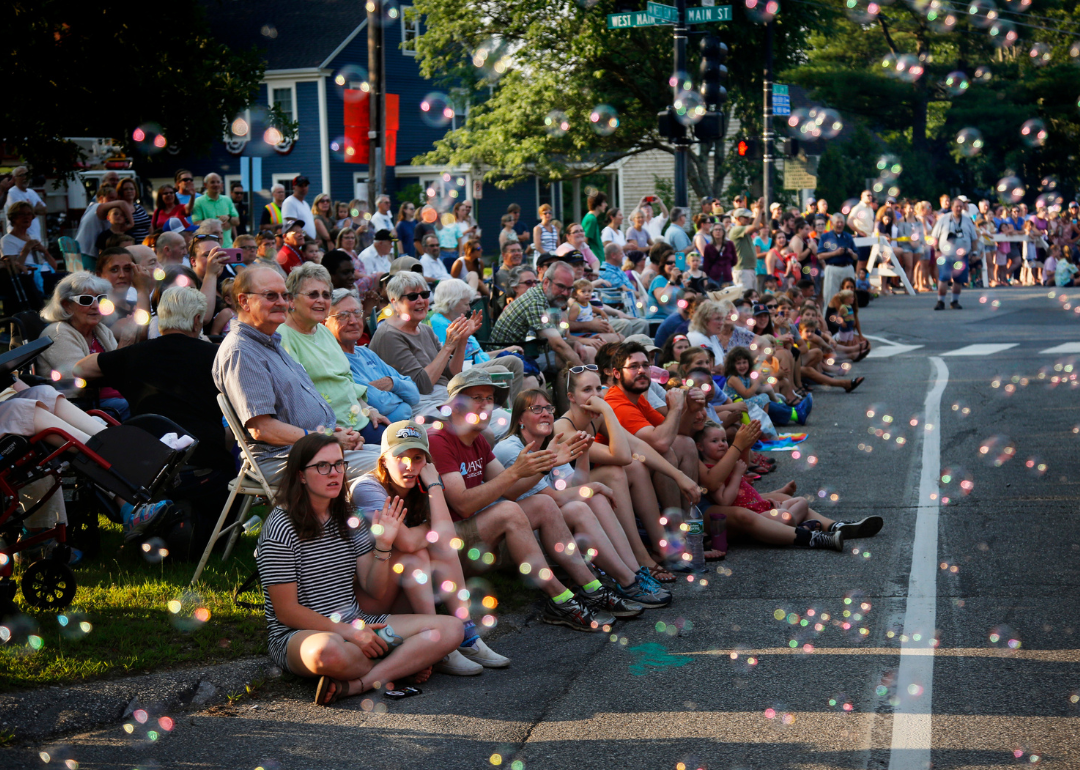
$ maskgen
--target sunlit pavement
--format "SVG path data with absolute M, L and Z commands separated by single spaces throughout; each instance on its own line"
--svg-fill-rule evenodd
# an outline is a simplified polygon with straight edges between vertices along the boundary
M 10 750 L 0 755 L 5 767 L 58 767 L 69 758 L 81 767 L 318 768 L 326 767 L 433 768 L 824 768 L 953 768 L 1080 767 L 1080 599 L 1077 462 L 1080 450 L 1080 390 L 1075 383 L 1080 353 L 1043 353 L 1080 338 L 1072 293 L 1050 299 L 1046 289 L 965 291 L 962 311 L 932 312 L 932 296 L 882 298 L 861 312 L 864 332 L 907 348 L 857 365 L 866 382 L 852 395 L 817 387 L 809 440 L 794 454 L 780 453 L 780 470 L 760 483 L 767 490 L 794 478 L 828 516 L 848 519 L 878 512 L 887 522 L 878 537 L 850 542 L 845 553 L 772 549 L 740 544 L 701 581 L 677 585 L 675 604 L 596 637 L 538 625 L 502 637 L 492 646 L 513 658 L 513 667 L 471 679 L 434 678 L 419 696 L 398 702 L 356 698 L 325 709 L 310 705 L 314 685 L 275 687 L 272 695 L 206 714 L 176 715 L 173 730 L 148 741 L 153 719 L 127 733 L 121 726 L 68 739 L 63 745 Z M 926 515 L 938 514 L 936 553 L 914 554 L 933 562 L 931 615 L 936 616 L 936 640 L 913 641 L 904 626 L 919 504 Z M 939 500 L 919 501 L 925 435 L 937 431 L 940 444 Z M 940 367 L 947 371 L 939 424 L 928 429 L 923 409 Z M 894 737 L 894 706 L 915 714 L 899 744 Z M 909 671 L 928 673 L 898 691 L 903 645 Z M 946 355 L 973 345 L 994 345 L 993 352 Z M 49 749 L 49 766 L 38 755 Z

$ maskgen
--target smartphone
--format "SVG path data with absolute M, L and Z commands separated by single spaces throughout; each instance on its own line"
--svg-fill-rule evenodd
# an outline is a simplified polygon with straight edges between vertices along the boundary
M 686 259 L 686 254 L 683 252 L 676 252 L 676 268 L 681 271 L 685 272 L 687 268 Z
M 238 248 L 227 248 L 220 250 L 229 257 L 226 263 L 233 264 L 242 263 L 242 250 Z

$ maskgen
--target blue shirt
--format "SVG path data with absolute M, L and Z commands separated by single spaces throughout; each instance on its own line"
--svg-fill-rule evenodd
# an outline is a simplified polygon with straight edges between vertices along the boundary
M 411 379 L 402 375 L 386 363 L 373 351 L 366 347 L 356 346 L 353 353 L 344 353 L 350 365 L 354 381 L 359 384 L 368 385 L 373 381 L 389 376 L 393 382 L 392 391 L 383 391 L 377 388 L 368 387 L 365 397 L 368 403 L 382 414 L 388 416 L 403 403 L 411 407 L 419 402 L 420 396 L 417 386 Z
M 670 286 L 667 294 L 662 296 L 667 296 L 667 301 L 663 301 L 654 294 L 655 290 L 668 286 L 668 279 L 664 276 L 658 275 L 649 286 L 648 309 L 648 318 L 665 318 L 676 309 L 678 297 L 682 295 L 682 290 L 677 286 Z
M 470 335 L 464 353 L 465 359 L 477 363 L 483 363 L 491 360 L 489 355 L 484 351 L 474 336 Z M 447 331 L 451 322 L 442 314 L 437 312 L 431 314 L 427 322 L 434 331 L 440 343 L 445 346 Z
M 660 347 L 663 347 L 667 340 L 673 335 L 687 333 L 689 321 L 683 318 L 679 313 L 676 312 L 669 315 L 660 325 L 655 336 L 655 344 Z
M 828 232 L 823 235 L 818 250 L 818 254 L 832 252 L 842 248 L 857 250 L 851 234 L 845 230 L 843 233 Z M 826 266 L 838 266 L 855 265 L 855 260 L 848 254 L 844 253 L 824 260 Z
M 415 249 L 414 236 L 417 223 L 415 220 L 401 220 L 397 224 L 395 229 L 399 240 L 399 250 L 401 255 L 416 256 Z
M 599 278 L 607 281 L 615 289 L 624 289 L 633 292 L 637 289 L 630 279 L 622 269 L 605 261 L 600 267 L 599 272 Z
M 673 223 L 664 234 L 669 244 L 674 248 L 676 252 L 685 252 L 691 249 L 691 240 L 683 228 Z

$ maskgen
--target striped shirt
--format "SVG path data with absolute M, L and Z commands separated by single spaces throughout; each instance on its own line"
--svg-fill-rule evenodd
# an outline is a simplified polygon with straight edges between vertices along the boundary
M 220 346 L 213 364 L 214 382 L 219 391 L 225 393 L 243 425 L 256 416 L 268 415 L 284 423 L 309 431 L 335 426 L 336 420 L 333 410 L 316 389 L 306 371 L 283 349 L 279 333 L 269 336 L 238 320 L 233 321 L 230 331 Z M 258 461 L 287 455 L 292 446 L 277 446 L 255 441 L 249 435 L 248 440 Z
M 128 234 L 135 238 L 137 244 L 140 244 L 149 235 L 152 222 L 152 218 L 140 204 L 134 202 L 133 207 L 133 226 Z
M 299 540 L 286 511 L 276 507 L 267 518 L 260 535 L 257 548 L 257 567 L 263 587 L 265 615 L 268 627 L 268 647 L 271 658 L 284 669 L 288 670 L 286 653 L 289 638 L 299 630 L 287 626 L 276 617 L 268 589 L 271 585 L 296 584 L 297 600 L 300 605 L 338 622 L 349 623 L 359 617 L 368 623 L 385 623 L 386 615 L 374 616 L 361 613 L 354 588 L 354 579 L 357 574 L 359 557 L 373 550 L 374 541 L 363 515 L 350 518 L 350 524 L 357 523 L 347 540 L 340 537 L 333 526 L 329 525 L 317 537 L 307 540 Z

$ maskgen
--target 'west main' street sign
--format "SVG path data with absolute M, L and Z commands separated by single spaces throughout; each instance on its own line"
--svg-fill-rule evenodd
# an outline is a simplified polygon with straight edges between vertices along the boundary
M 643 27 L 671 24 L 673 22 L 665 22 L 657 19 L 642 11 L 625 13 L 611 14 L 607 15 L 607 29 L 619 29 Z

